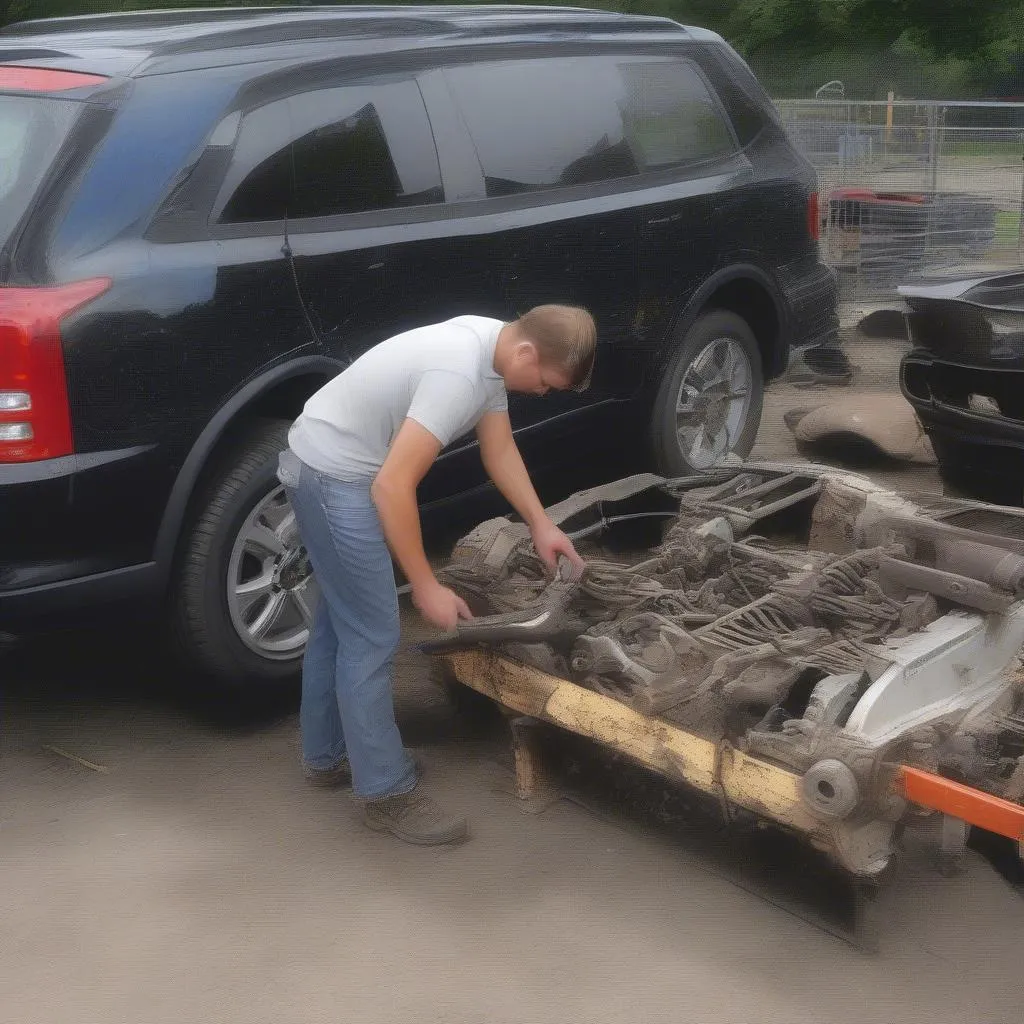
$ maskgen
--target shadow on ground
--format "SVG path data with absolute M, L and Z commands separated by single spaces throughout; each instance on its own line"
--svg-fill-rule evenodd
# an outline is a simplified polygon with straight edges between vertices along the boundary
M 297 680 L 273 687 L 227 692 L 183 668 L 167 654 L 157 627 L 147 624 L 134 625 L 127 636 L 123 629 L 70 630 L 33 637 L 0 654 L 0 679 L 8 714 L 14 706 L 75 704 L 83 714 L 92 708 L 129 703 L 181 714 L 209 728 L 243 733 L 262 729 L 292 714 L 298 706 L 299 689 Z

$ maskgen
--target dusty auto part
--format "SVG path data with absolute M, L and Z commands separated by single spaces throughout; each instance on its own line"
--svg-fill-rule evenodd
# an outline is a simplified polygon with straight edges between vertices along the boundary
M 881 566 L 882 577 L 891 587 L 926 592 L 982 611 L 1003 612 L 1024 595 L 1024 543 L 1006 537 L 987 535 L 943 523 L 885 516 L 868 529 L 873 534 L 885 533 L 898 540 L 906 550 L 900 558 L 885 557 Z
M 989 268 L 970 275 L 961 270 L 907 282 L 899 288 L 913 348 L 900 362 L 901 391 L 915 409 L 933 445 L 943 480 L 963 493 L 989 501 L 1021 505 L 1024 492 L 1024 268 Z
M 932 561 L 940 557 L 955 558 L 964 545 L 969 545 L 970 562 L 974 563 L 986 546 L 1017 554 L 1024 555 L 1024 537 L 1001 533 L 997 530 L 983 530 L 950 522 L 948 516 L 941 520 L 909 514 L 899 515 L 880 514 L 863 517 L 863 531 L 866 539 L 879 534 L 893 538 L 898 538 L 901 543 L 930 543 L 937 549 Z M 1016 518 L 1013 510 L 1006 510 L 1010 514 L 1000 517 L 1012 523 Z M 998 515 L 1002 512 L 988 506 L 993 515 Z M 969 503 L 967 511 L 974 511 L 974 503 Z
M 547 510 L 550 519 L 575 541 L 599 533 L 614 524 L 649 519 L 656 520 L 675 518 L 678 512 L 677 502 L 662 488 L 662 478 L 649 474 L 638 474 L 609 484 L 589 489 L 571 496 Z
M 837 759 L 826 759 L 816 763 L 803 776 L 801 793 L 805 803 L 811 813 L 825 820 L 840 820 L 849 816 L 860 802 L 860 791 L 856 776 L 846 764 Z
M 688 632 L 663 615 L 643 613 L 619 623 L 614 636 L 605 631 L 593 630 L 579 637 L 572 650 L 571 668 L 574 678 L 581 677 L 600 693 L 627 691 L 622 697 L 630 706 L 647 714 L 659 714 L 680 703 L 703 675 L 708 662 L 707 654 Z
M 817 728 L 840 726 L 848 719 L 859 695 L 864 691 L 867 673 L 861 672 L 826 677 L 817 683 L 813 690 L 803 717 L 804 721 Z
M 851 396 L 814 407 L 788 410 L 784 415 L 784 421 L 799 444 L 809 446 L 820 444 L 835 446 L 851 441 L 871 444 L 880 453 L 889 458 L 916 464 L 935 465 L 936 459 L 931 444 L 912 406 L 900 394 Z
M 582 636 L 577 642 L 573 652 L 572 667 L 573 671 L 585 675 L 619 674 L 626 676 L 629 681 L 639 686 L 650 686 L 657 678 L 657 674 L 631 658 L 615 640 L 607 636 Z
M 953 775 L 1009 807 L 1012 822 L 1024 755 L 1024 708 L 1015 660 L 1024 640 L 1024 535 L 1018 513 L 935 496 L 922 501 L 886 490 L 858 476 L 810 466 L 748 464 L 733 469 L 733 480 L 633 481 L 626 497 L 657 506 L 650 492 L 659 489 L 679 506 L 655 547 L 625 558 L 594 561 L 572 590 L 559 581 L 565 626 L 509 646 L 502 631 L 541 619 L 553 598 L 529 545 L 504 543 L 502 557 L 479 554 L 498 550 L 499 525 L 488 527 L 490 542 L 459 545 L 446 577 L 498 613 L 516 607 L 515 623 L 485 616 L 449 641 L 448 656 L 487 675 L 471 684 L 527 713 L 608 742 L 639 743 L 631 757 L 797 831 L 858 877 L 882 872 L 892 855 L 896 834 L 920 792 L 901 783 L 903 767 Z M 729 782 L 729 758 L 774 781 L 776 797 L 767 800 Z M 986 587 L 999 597 L 998 609 L 987 613 L 976 606 Z M 464 662 L 455 647 L 484 643 L 476 661 Z M 583 522 L 599 513 L 577 500 L 571 514 Z M 967 583 L 960 590 L 933 586 L 935 574 Z M 903 576 L 901 566 L 924 571 L 927 578 Z M 933 806 L 945 779 L 929 784 Z M 601 488 L 585 500 L 605 502 Z
M 581 587 L 584 573 L 566 559 L 562 559 L 554 580 L 541 590 L 539 602 L 529 608 L 492 615 L 461 623 L 459 627 L 459 641 L 471 643 L 505 643 L 536 644 L 578 634 L 586 625 L 583 620 L 573 615 L 570 608 L 573 598 Z
M 819 478 L 795 471 L 787 474 L 774 475 L 766 479 L 763 475 L 738 473 L 733 479 L 708 492 L 702 490 L 692 494 L 682 494 L 682 509 L 684 514 L 698 508 L 703 513 L 709 511 L 724 516 L 737 531 L 746 532 L 759 521 L 810 500 L 818 494 L 821 484 Z
M 1000 592 L 993 587 L 972 578 L 892 558 L 884 558 L 880 567 L 881 580 L 892 590 L 898 588 L 915 591 L 921 591 L 985 612 L 1006 612 L 1014 602 L 1012 595 Z
M 553 650 L 547 643 L 521 643 L 513 641 L 505 645 L 504 649 L 507 656 L 523 663 L 534 665 L 539 669 L 551 675 L 565 677 L 570 674 L 570 666 L 566 659 Z

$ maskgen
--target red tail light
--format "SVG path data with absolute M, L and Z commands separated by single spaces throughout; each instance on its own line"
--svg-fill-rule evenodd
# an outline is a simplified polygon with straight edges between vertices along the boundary
M 820 240 L 821 228 L 820 206 L 819 193 L 814 191 L 809 197 L 807 214 L 808 218 L 808 228 L 811 239 L 816 242 Z
M 90 85 L 96 85 L 107 80 L 107 76 L 41 68 L 14 66 L 0 66 L 0 90 L 5 89 L 30 92 L 61 92 Z
M 107 290 L 112 282 L 104 278 L 45 288 L 18 288 L 0 287 L 0 463 L 37 461 L 73 454 L 73 445 L 60 328 L 63 319 Z

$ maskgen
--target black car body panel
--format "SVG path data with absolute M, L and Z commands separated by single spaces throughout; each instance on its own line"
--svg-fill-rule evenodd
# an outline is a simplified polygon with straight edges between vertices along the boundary
M 971 274 L 962 270 L 953 276 L 924 279 L 899 289 L 908 307 L 907 319 L 913 347 L 901 363 L 901 390 L 913 405 L 934 446 L 942 474 L 948 482 L 974 496 L 1018 505 L 1024 497 L 1024 269 L 1002 270 Z
M 117 592 L 141 604 L 162 601 L 183 527 L 225 441 L 245 417 L 293 418 L 307 396 L 366 348 L 401 330 L 470 311 L 509 319 L 542 300 L 588 305 L 597 319 L 602 345 L 591 391 L 511 404 L 514 427 L 531 471 L 542 473 L 634 428 L 640 436 L 674 337 L 708 307 L 744 310 L 757 337 L 767 378 L 783 372 L 792 349 L 830 342 L 837 334 L 835 277 L 822 263 L 804 212 L 816 187 L 814 172 L 789 144 L 763 91 L 741 59 L 716 35 L 661 19 L 565 9 L 396 7 L 138 13 L 30 22 L 0 30 L 0 65 L 107 76 L 53 97 L 80 110 L 52 166 L 0 247 L 0 293 L 105 277 L 110 288 L 60 323 L 74 453 L 36 463 L 0 465 L 0 625 L 33 620 L 62 606 L 99 605 Z M 572 161 L 555 184 L 517 182 L 503 131 L 474 139 L 472 101 L 490 64 L 529 61 L 531 89 L 570 59 L 596 83 L 612 65 L 645 64 L 691 87 L 713 127 L 706 160 L 657 170 L 658 133 L 649 138 L 650 167 L 615 170 L 608 142 Z M 349 210 L 352 191 L 335 196 L 310 155 L 303 202 L 294 176 L 282 204 L 278 154 L 244 148 L 277 132 L 293 159 L 306 142 L 330 144 L 303 101 L 330 92 L 330 103 L 352 106 L 342 127 L 385 169 L 351 185 L 369 206 Z M 420 492 L 427 512 L 485 487 L 472 437 L 445 451 Z M 380 200 L 383 180 L 394 181 L 395 202 Z M 577 133 L 600 129 L 580 112 Z

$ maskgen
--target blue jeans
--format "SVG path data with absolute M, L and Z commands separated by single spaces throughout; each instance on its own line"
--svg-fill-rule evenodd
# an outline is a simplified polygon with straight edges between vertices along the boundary
M 392 562 L 370 493 L 371 479 L 347 483 L 315 471 L 288 449 L 280 455 L 278 475 L 291 502 L 321 593 L 303 663 L 300 721 L 303 759 L 312 768 L 332 768 L 347 756 L 352 772 L 354 794 L 366 800 L 409 792 L 416 784 L 416 766 L 402 742 L 394 716 L 392 659 L 399 643 L 399 609 Z

